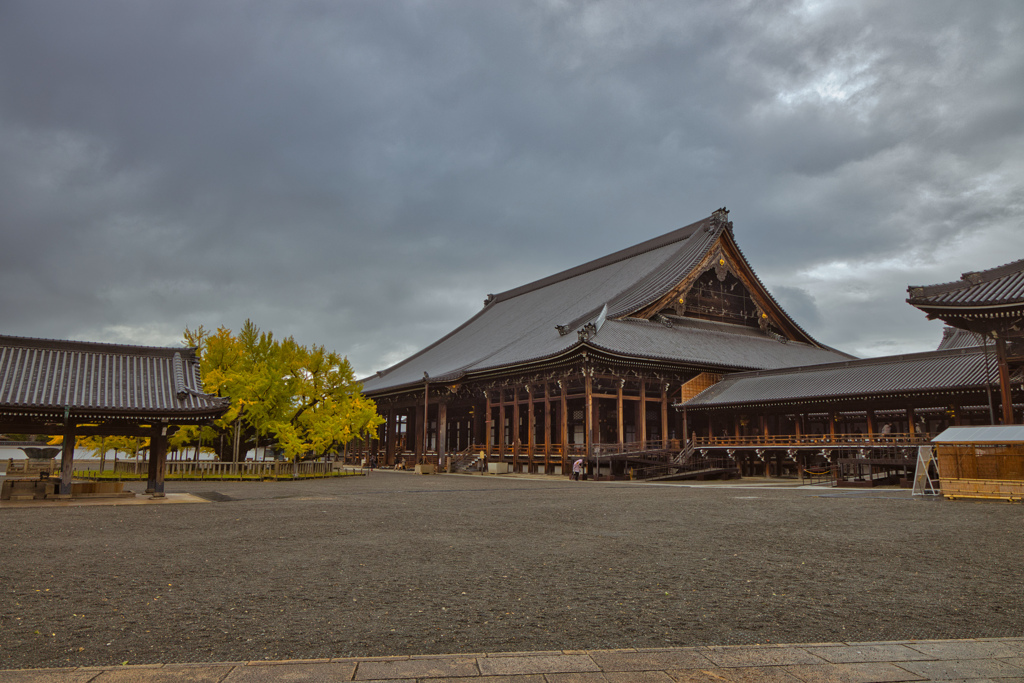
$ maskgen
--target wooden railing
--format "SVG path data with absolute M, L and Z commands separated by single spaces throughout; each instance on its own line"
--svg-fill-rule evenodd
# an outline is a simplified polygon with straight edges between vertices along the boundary
M 764 447 L 833 446 L 909 446 L 929 443 L 930 435 L 922 433 L 896 433 L 868 435 L 864 434 L 836 434 L 784 435 L 764 435 L 748 436 L 696 437 L 694 441 L 695 448 L 708 447 L 734 447 L 741 448 Z
M 326 476 L 334 472 L 352 468 L 344 468 L 341 462 L 301 462 L 296 465 L 289 461 L 249 461 L 237 463 L 210 461 L 168 461 L 166 465 L 165 478 L 219 478 L 235 476 L 249 478 L 289 477 L 294 473 L 300 476 Z M 125 461 L 118 462 L 115 471 L 127 474 L 143 475 L 148 472 L 148 461 Z

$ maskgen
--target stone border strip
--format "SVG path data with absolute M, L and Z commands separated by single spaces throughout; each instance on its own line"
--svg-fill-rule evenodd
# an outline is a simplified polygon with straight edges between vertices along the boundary
M 826 643 L 603 650 L 582 650 L 336 658 L 327 659 L 167 664 L 13 670 L 0 670 L 0 683 L 236 683 L 348 681 L 407 683 L 735 683 L 750 681 L 801 683 L 872 683 L 912 681 L 1000 681 L 1004 683 L 1024 683 L 1024 637 L 953 640 L 934 640 L 852 643 Z

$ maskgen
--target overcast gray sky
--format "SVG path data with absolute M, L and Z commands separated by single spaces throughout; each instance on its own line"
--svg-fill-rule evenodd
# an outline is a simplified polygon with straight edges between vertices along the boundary
M 6 0 L 0 6 L 0 331 L 7 334 L 163 345 L 179 344 L 184 326 L 237 327 L 248 317 L 268 331 L 346 353 L 361 376 L 387 366 L 440 337 L 480 309 L 487 293 L 501 291 L 675 229 L 728 205 L 738 240 L 755 270 L 792 316 L 819 340 L 862 357 L 934 349 L 942 328 L 905 303 L 906 286 L 954 280 L 960 275 L 1024 257 L 1024 2 L 1010 1 L 829 2 L 825 0 L 732 2 L 294 1 Z

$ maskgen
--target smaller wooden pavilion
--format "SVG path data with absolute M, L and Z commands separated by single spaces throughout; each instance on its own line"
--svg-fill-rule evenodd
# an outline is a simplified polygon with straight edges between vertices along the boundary
M 0 433 L 63 435 L 60 484 L 55 498 L 70 498 L 75 442 L 79 436 L 138 436 L 151 438 L 147 493 L 163 496 L 167 438 L 180 425 L 203 425 L 223 415 L 229 407 L 229 400 L 203 393 L 196 349 L 149 347 L 4 336 L 0 335 Z
M 909 286 L 907 302 L 925 312 L 929 319 L 940 319 L 952 327 L 973 332 L 994 340 L 996 360 L 998 365 L 1003 425 L 1018 424 L 1014 401 L 1024 399 L 1024 259 L 1008 264 L 984 271 L 964 273 L 959 281 L 925 286 Z
M 957 427 L 947 429 L 932 441 L 937 458 L 942 494 L 948 499 L 967 498 L 993 499 L 1021 502 L 1024 498 L 1024 426 Z

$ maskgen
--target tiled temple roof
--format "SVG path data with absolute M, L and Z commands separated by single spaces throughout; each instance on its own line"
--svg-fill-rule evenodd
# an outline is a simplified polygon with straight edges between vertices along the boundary
M 921 308 L 936 307 L 958 307 L 989 306 L 1003 304 L 1024 303 L 1024 259 L 984 271 L 964 273 L 959 281 L 925 286 L 908 286 L 908 303 Z
M 370 394 L 422 384 L 425 374 L 433 381 L 451 381 L 476 373 L 491 372 L 556 358 L 584 345 L 610 354 L 636 359 L 650 359 L 730 370 L 785 367 L 843 360 L 851 356 L 820 345 L 791 320 L 760 283 L 735 244 L 723 211 L 667 234 L 540 280 L 489 297 L 482 310 L 456 330 L 400 363 L 363 380 L 364 391 Z M 726 241 L 741 263 L 732 264 L 751 280 L 768 307 L 793 330 L 794 339 L 784 343 L 778 337 L 750 327 L 677 318 L 670 325 L 634 318 L 634 314 L 665 297 Z M 586 337 L 578 333 L 587 325 L 593 325 Z
M 50 415 L 62 417 L 66 409 L 79 418 L 138 418 L 199 419 L 219 416 L 226 411 L 230 401 L 203 393 L 195 349 L 149 347 L 4 336 L 0 336 L 0 415 Z
M 710 408 L 742 405 L 799 403 L 817 400 L 838 400 L 955 391 L 985 387 L 986 382 L 998 382 L 994 362 L 988 362 L 983 347 L 976 347 L 856 360 L 782 370 L 738 373 L 730 375 L 684 404 L 688 408 Z

